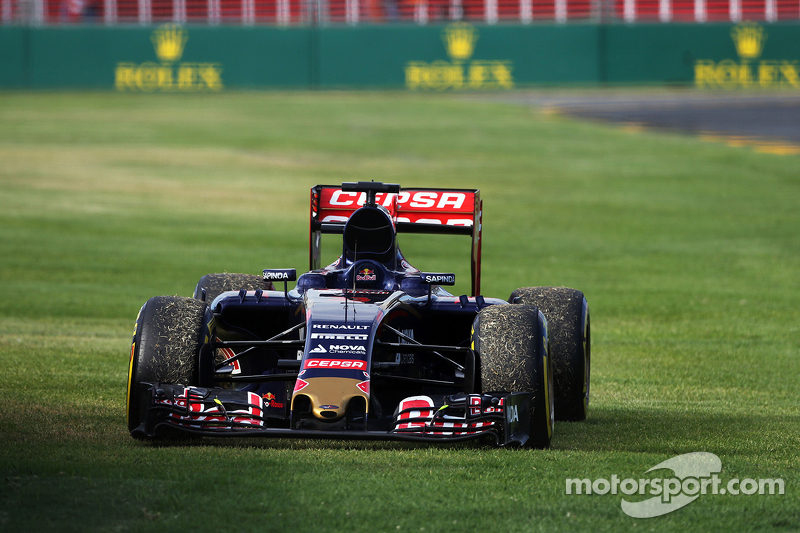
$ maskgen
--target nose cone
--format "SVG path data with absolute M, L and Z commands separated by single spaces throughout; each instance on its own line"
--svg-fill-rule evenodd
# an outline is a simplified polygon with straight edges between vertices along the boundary
M 369 403 L 369 395 L 365 391 L 359 380 L 347 378 L 327 378 L 310 378 L 306 380 L 308 384 L 300 390 L 295 392 L 292 399 L 292 410 L 296 409 L 295 404 L 299 396 L 306 396 L 310 402 L 312 415 L 317 419 L 325 421 L 337 421 L 346 415 L 349 403 L 355 398 L 363 398 L 367 407 Z

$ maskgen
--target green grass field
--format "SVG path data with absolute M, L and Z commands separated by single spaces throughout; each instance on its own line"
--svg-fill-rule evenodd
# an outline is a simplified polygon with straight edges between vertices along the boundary
M 306 531 L 311 532 L 800 531 L 800 326 L 800 174 L 798 157 L 767 155 L 675 135 L 636 133 L 544 115 L 529 108 L 462 100 L 458 96 L 392 93 L 273 93 L 180 96 L 56 93 L 0 95 L 0 531 Z M 125 429 L 124 398 L 130 337 L 137 310 L 148 297 L 164 294 L 190 295 L 199 276 L 214 271 L 259 273 L 264 267 L 307 269 L 308 191 L 315 184 L 374 179 L 414 186 L 480 188 L 484 202 L 483 294 L 505 298 L 517 286 L 566 284 L 585 291 L 593 314 L 593 398 L 588 422 L 558 424 L 550 450 L 500 450 L 469 445 L 433 447 L 404 444 L 309 441 L 211 440 L 160 447 L 132 440 Z M 784 479 L 785 495 L 704 495 L 680 510 L 657 518 L 633 519 L 621 512 L 622 495 L 566 495 L 567 478 L 653 478 L 646 470 L 676 455 L 697 451 L 712 452 L 722 458 L 722 479 Z M 419 269 L 456 271 L 462 293 L 469 290 L 468 238 L 401 239 L 404 252 Z

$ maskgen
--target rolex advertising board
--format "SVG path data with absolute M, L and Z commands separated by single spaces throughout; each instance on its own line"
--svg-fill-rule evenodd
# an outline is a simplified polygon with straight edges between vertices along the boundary
M 253 26 L 209 26 L 170 24 L 135 27 L 126 26 L 0 27 L 0 88 L 91 88 L 133 93 L 214 93 L 241 88 L 389 88 L 420 92 L 480 90 L 503 91 L 540 84 L 671 84 L 712 88 L 800 88 L 800 24 L 570 24 L 486 25 L 456 21 L 448 24 L 279 27 Z
M 33 87 L 105 88 L 125 92 L 218 92 L 230 88 L 287 87 L 307 88 L 310 83 L 308 60 L 310 55 L 309 30 L 301 28 L 285 31 L 273 28 L 212 27 L 170 24 L 148 27 L 58 27 L 26 28 L 29 50 L 20 52 L 29 58 L 26 85 Z
M 514 89 L 513 64 L 510 60 L 472 60 L 479 35 L 479 30 L 469 23 L 455 23 L 446 27 L 442 32 L 442 39 L 446 49 L 449 61 L 439 60 L 429 63 L 422 61 L 410 61 L 405 66 L 405 82 L 408 89 L 434 90 L 455 89 Z
M 430 61 L 408 61 L 405 66 L 405 86 L 412 90 L 477 89 L 511 89 L 515 87 L 515 75 L 524 83 L 534 78 L 544 83 L 560 80 L 574 82 L 588 82 L 597 78 L 596 63 L 589 55 L 582 55 L 579 51 L 593 46 L 597 39 L 596 29 L 589 26 L 571 28 L 566 33 L 563 26 L 532 27 L 520 27 L 513 31 L 488 27 L 481 30 L 468 23 L 453 23 L 443 28 L 440 35 L 447 58 Z
M 797 45 L 797 38 L 792 39 L 792 43 L 783 43 L 778 40 L 787 38 L 785 34 L 778 34 L 769 41 L 770 33 L 763 26 L 753 23 L 744 23 L 733 27 L 730 32 L 730 38 L 735 47 L 735 56 L 731 53 L 727 58 L 717 61 L 710 59 L 696 59 L 694 67 L 695 83 L 698 87 L 719 88 L 747 88 L 751 87 L 800 89 L 800 56 L 796 53 L 788 59 L 788 44 Z
M 591 83 L 597 80 L 596 48 L 598 36 L 596 25 L 476 25 L 464 22 L 455 22 L 446 25 L 337 28 L 326 28 L 319 31 L 319 82 L 321 86 L 370 86 L 403 87 L 415 91 L 464 90 L 506 90 L 533 83 Z
M 221 91 L 224 87 L 222 76 L 222 64 L 213 62 L 187 62 L 181 61 L 188 38 L 188 29 L 176 24 L 165 24 L 152 31 L 151 39 L 159 62 L 150 61 L 142 63 L 118 62 L 115 71 L 115 88 L 120 91 L 141 91 L 146 92 L 161 91 L 165 92 L 178 91 Z
M 738 24 L 676 24 L 611 26 L 607 29 L 605 68 L 606 81 L 617 83 L 663 83 L 693 85 L 702 88 L 777 88 L 800 89 L 799 69 L 800 59 L 800 27 L 796 24 L 775 24 L 742 23 Z

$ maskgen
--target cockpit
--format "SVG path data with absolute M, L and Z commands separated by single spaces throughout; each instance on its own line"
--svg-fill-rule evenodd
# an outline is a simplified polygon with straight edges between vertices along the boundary
M 360 289 L 414 292 L 420 291 L 426 292 L 419 279 L 419 270 L 410 265 L 403 256 L 396 242 L 396 231 L 390 215 L 384 208 L 374 205 L 366 205 L 352 213 L 343 228 L 343 250 L 338 259 L 326 267 L 302 275 L 298 280 L 297 290 L 334 288 L 345 289 Z

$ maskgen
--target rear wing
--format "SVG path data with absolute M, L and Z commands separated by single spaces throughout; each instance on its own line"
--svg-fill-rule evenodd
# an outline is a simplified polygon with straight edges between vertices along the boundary
M 472 237 L 471 268 L 473 297 L 480 294 L 481 237 L 482 203 L 479 189 L 449 189 L 413 188 L 403 189 L 398 193 L 380 192 L 375 193 L 375 202 L 389 211 L 398 233 L 414 233 L 468 235 Z M 365 192 L 342 190 L 342 186 L 316 185 L 311 190 L 309 259 L 311 271 L 321 268 L 321 234 L 342 234 L 346 222 L 351 214 L 365 203 L 367 196 Z

